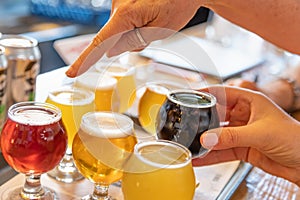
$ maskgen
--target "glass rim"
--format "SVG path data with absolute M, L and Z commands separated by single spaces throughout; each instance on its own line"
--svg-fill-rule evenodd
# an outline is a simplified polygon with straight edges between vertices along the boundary
M 172 89 L 169 88 L 173 87 L 177 87 L 179 89 L 187 89 L 186 87 L 182 86 L 183 85 L 175 82 L 176 81 L 166 80 L 152 80 L 147 82 L 146 81 L 145 86 L 152 85 L 158 85 L 162 87 L 164 87 L 170 91 L 172 90 Z M 173 91 L 174 90 L 175 90 L 174 88 Z
M 167 95 L 170 91 L 171 90 L 167 87 L 159 83 L 153 82 L 148 82 L 146 83 L 145 84 L 145 89 L 148 89 L 158 94 Z M 156 88 L 159 88 L 159 90 L 156 90 Z
M 9 48 L 24 49 L 37 47 L 38 43 L 38 41 L 34 38 L 28 36 L 13 34 L 3 34 L 1 38 L 0 39 L 0 45 L 4 46 L 5 47 Z M 5 45 L 5 42 L 3 45 L 3 41 L 7 40 L 11 40 L 9 39 L 20 39 L 29 41 L 30 45 L 29 46 L 25 45 L 27 46 L 22 46 L 10 45 L 12 44 L 8 45 Z
M 191 89 L 174 89 L 176 90 L 172 90 L 168 93 L 167 94 L 167 99 L 176 104 L 178 104 L 186 107 L 195 108 L 210 108 L 216 105 L 217 99 L 216 101 L 216 97 L 211 94 L 206 92 L 198 91 Z M 203 105 L 199 104 L 192 104 L 184 103 L 178 100 L 174 99 L 171 95 L 178 93 L 183 93 L 190 94 L 194 94 L 207 97 L 212 102 L 204 104 Z
M 50 124 L 58 122 L 62 117 L 62 113 L 60 109 L 56 106 L 52 104 L 44 102 L 28 101 L 24 101 L 26 102 L 22 102 L 16 103 L 10 106 L 8 110 L 8 118 L 18 123 L 23 124 L 28 124 L 28 122 L 24 122 L 17 119 L 16 118 L 15 113 L 21 109 L 26 107 L 31 108 L 43 108 L 43 109 L 48 111 L 50 110 L 53 114 L 53 118 L 50 122 L 48 121 L 45 123 L 31 124 L 29 125 L 36 126 Z
M 133 120 L 129 117 L 123 114 L 115 112 L 109 111 L 92 111 L 87 113 L 86 113 L 82 116 L 80 125 L 80 129 L 86 133 L 91 135 L 95 132 L 96 136 L 110 138 L 120 138 L 120 136 L 125 137 L 130 135 L 134 136 L 134 124 Z M 118 127 L 122 129 L 121 130 L 118 134 L 114 134 L 116 129 L 112 129 L 109 133 L 104 134 L 101 132 L 101 128 L 98 127 L 94 128 L 89 125 L 91 124 L 87 124 L 88 120 L 88 118 L 92 117 L 96 117 L 98 116 L 103 117 L 106 119 L 108 118 L 113 119 L 120 118 L 118 119 L 126 120 L 126 126 Z M 116 124 L 119 124 L 118 121 L 115 121 Z M 104 130 L 108 130 L 107 128 Z
M 108 75 L 103 75 L 102 77 L 102 74 L 98 72 L 87 72 L 81 76 L 78 77 L 75 82 L 75 87 L 79 87 L 78 88 L 82 87 L 92 91 L 95 90 L 106 90 L 113 89 L 116 87 L 117 83 L 117 79 L 113 77 Z M 97 79 L 96 82 L 93 82 L 85 81 L 86 78 L 92 78 L 88 80 L 94 80 L 96 76 Z M 103 84 L 99 85 L 101 84 L 99 83 L 105 83 Z
M 153 140 L 149 141 L 141 141 L 136 144 L 134 148 L 134 153 L 139 160 L 153 167 L 160 169 L 164 168 L 171 169 L 176 169 L 181 168 L 187 165 L 191 162 L 192 158 L 192 155 L 189 149 L 179 143 L 167 140 L 159 139 L 154 141 Z M 169 164 L 163 164 L 149 160 L 149 159 L 143 157 L 139 151 L 141 149 L 147 146 L 151 146 L 149 145 L 155 145 L 155 146 L 159 145 L 163 147 L 166 146 L 173 147 L 171 148 L 177 149 L 181 149 L 179 150 L 183 153 L 181 155 L 185 154 L 187 159 L 181 163 L 177 163 L 175 164 L 170 162 Z
M 114 61 L 100 61 L 94 64 L 96 71 L 100 72 L 101 73 L 106 73 L 110 75 L 111 76 L 119 76 L 121 77 L 133 75 L 136 69 L 134 66 L 128 63 L 121 63 Z M 113 66 L 116 66 L 123 69 L 126 69 L 126 71 L 122 72 L 115 72 L 107 71 L 108 67 L 109 68 Z
M 48 96 L 50 99 L 51 100 L 57 103 L 65 105 L 70 105 L 77 106 L 89 104 L 93 102 L 95 98 L 95 94 L 93 92 L 86 90 L 81 89 L 79 88 L 67 86 L 63 86 L 58 88 L 52 89 L 48 92 Z M 56 92 L 62 92 L 64 91 L 71 92 L 73 93 L 78 92 L 78 94 L 81 94 L 86 95 L 86 98 L 76 102 L 72 101 L 71 103 L 66 103 L 60 100 L 57 100 L 57 98 L 59 98 L 52 94 Z

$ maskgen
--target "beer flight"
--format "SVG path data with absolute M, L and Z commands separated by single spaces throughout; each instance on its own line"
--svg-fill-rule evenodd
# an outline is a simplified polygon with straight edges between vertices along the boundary
M 193 199 L 196 186 L 196 182 L 191 160 L 194 157 L 204 156 L 209 150 L 202 147 L 200 143 L 200 136 L 205 131 L 219 126 L 219 121 L 216 109 L 216 98 L 208 93 L 196 91 L 188 87 L 168 82 L 151 82 L 144 84 L 145 90 L 140 98 L 136 95 L 137 85 L 135 79 L 135 67 L 115 62 L 96 63 L 94 72 L 87 72 L 76 79 L 72 86 L 64 86 L 50 90 L 46 102 L 22 102 L 14 104 L 9 108 L 7 119 L 3 127 L 1 137 L 1 146 L 2 152 L 9 165 L 17 171 L 26 175 L 26 180 L 23 187 L 11 192 L 12 199 L 58 199 L 57 192 L 41 185 L 40 176 L 45 173 L 57 180 L 67 184 L 85 178 L 94 183 L 94 190 L 92 194 L 87 194 L 79 199 L 113 199 L 108 192 L 109 185 L 120 181 L 125 200 L 154 199 L 174 200 Z M 138 119 L 143 129 L 156 138 L 153 140 L 141 141 L 135 133 L 134 122 L 125 112 L 138 100 Z M 39 186 L 33 190 L 29 185 L 33 180 Z

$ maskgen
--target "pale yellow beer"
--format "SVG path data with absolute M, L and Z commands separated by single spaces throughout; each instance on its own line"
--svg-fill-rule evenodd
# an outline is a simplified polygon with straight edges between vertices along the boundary
M 140 99 L 138 109 L 138 118 L 141 125 L 147 132 L 152 134 L 155 135 L 156 131 L 155 123 L 156 119 L 156 117 L 161 106 L 165 100 L 167 94 L 169 90 L 165 87 L 159 84 L 155 83 L 150 83 L 145 85 L 145 91 Z
M 195 176 L 191 162 L 191 154 L 187 148 L 179 144 L 169 141 L 160 140 L 156 141 L 149 141 L 138 143 L 135 148 L 134 154 L 127 164 L 129 166 L 123 176 L 122 181 L 122 189 L 125 200 L 151 200 L 155 199 L 172 200 L 192 200 L 194 195 L 196 185 L 195 182 Z
M 118 63 L 97 63 L 94 67 L 100 72 L 106 74 L 115 78 L 118 80 L 117 87 L 118 92 L 120 99 L 120 105 L 119 112 L 122 113 L 126 112 L 132 105 L 136 97 L 136 89 L 135 72 L 135 68 L 132 66 L 122 64 Z
M 50 91 L 46 100 L 46 102 L 57 106 L 61 110 L 62 114 L 62 120 L 67 132 L 68 138 L 68 148 L 67 152 L 71 151 L 73 139 L 79 128 L 80 127 L 81 117 L 86 113 L 94 110 L 94 96 L 93 92 L 81 90 L 69 87 L 60 87 L 62 88 L 55 89 Z
M 108 76 L 95 72 L 87 72 L 82 75 L 78 77 L 74 83 L 74 86 L 80 88 L 80 89 L 89 90 L 95 93 L 95 110 L 98 111 L 118 111 L 119 109 L 119 95 L 117 91 L 117 81 L 115 78 Z
M 132 153 L 137 140 L 134 133 L 133 122 L 130 118 L 122 114 L 110 112 L 92 112 L 83 116 L 80 129 L 74 139 L 72 152 L 75 164 L 84 177 L 88 178 L 91 182 L 95 183 L 95 190 L 100 187 L 106 188 L 112 183 L 122 179 L 124 165 Z

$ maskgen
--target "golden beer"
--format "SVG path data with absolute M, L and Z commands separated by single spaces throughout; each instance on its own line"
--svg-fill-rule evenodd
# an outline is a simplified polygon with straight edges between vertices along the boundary
M 81 89 L 88 90 L 94 92 L 95 96 L 95 110 L 98 111 L 118 111 L 119 109 L 119 95 L 116 89 L 117 85 L 117 81 L 115 78 L 108 76 L 103 76 L 102 74 L 94 72 L 87 72 L 82 75 L 78 77 L 74 84 L 74 86 L 79 88 Z
M 83 176 L 87 178 L 95 184 L 95 190 L 99 189 L 100 186 L 104 188 L 121 179 L 123 172 L 124 165 L 132 153 L 137 140 L 134 134 L 133 125 L 133 121 L 128 117 L 122 114 L 107 112 L 93 112 L 83 115 L 80 129 L 74 139 L 72 151 L 75 163 L 78 169 L 82 174 Z M 96 191 L 93 198 L 97 199 Z
M 156 117 L 161 106 L 165 100 L 167 94 L 169 90 L 165 87 L 158 84 L 152 83 L 150 84 L 146 84 L 146 89 L 139 102 L 138 111 L 138 118 L 140 123 L 145 130 L 150 133 L 154 135 L 155 135 L 156 131 L 155 123 L 156 119 Z
M 120 105 L 119 112 L 122 113 L 126 112 L 132 105 L 136 97 L 136 91 L 135 72 L 135 68 L 131 66 L 118 63 L 97 63 L 96 66 L 97 71 L 106 74 L 115 78 L 118 80 L 117 87 L 118 92 L 120 99 Z
M 62 120 L 66 129 L 68 137 L 68 150 L 66 151 L 71 151 L 73 139 L 79 128 L 82 116 L 86 113 L 94 110 L 94 94 L 88 91 L 81 90 L 68 87 L 64 87 L 52 90 L 48 95 L 46 102 L 54 105 L 58 107 L 62 112 Z
M 138 143 L 135 148 L 134 155 L 129 161 L 127 165 L 129 166 L 123 176 L 122 181 L 122 189 L 125 200 L 151 200 L 155 199 L 172 200 L 192 200 L 194 195 L 196 185 L 195 182 L 195 177 L 191 161 L 191 154 L 188 149 L 181 145 L 170 141 L 159 140 L 157 141 L 149 141 Z
M 72 145 L 73 139 L 78 130 L 80 125 L 81 117 L 86 113 L 94 110 L 94 96 L 93 92 L 81 90 L 69 87 L 62 87 L 53 90 L 49 92 L 46 102 L 57 106 L 61 110 L 62 114 L 62 120 L 66 130 L 68 137 L 68 142 L 67 149 L 66 153 L 64 157 L 56 168 L 48 173 L 49 176 L 57 180 L 62 182 L 69 183 L 82 179 L 83 177 L 76 168 L 73 162 L 72 151 Z

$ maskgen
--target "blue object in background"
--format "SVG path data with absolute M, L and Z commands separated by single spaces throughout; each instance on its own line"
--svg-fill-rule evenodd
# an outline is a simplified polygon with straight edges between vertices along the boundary
M 37 15 L 45 16 L 53 18 L 60 19 L 77 23 L 95 25 L 99 26 L 103 26 L 108 20 L 110 15 L 111 1 L 109 0 L 31 0 L 30 5 L 31 13 Z

